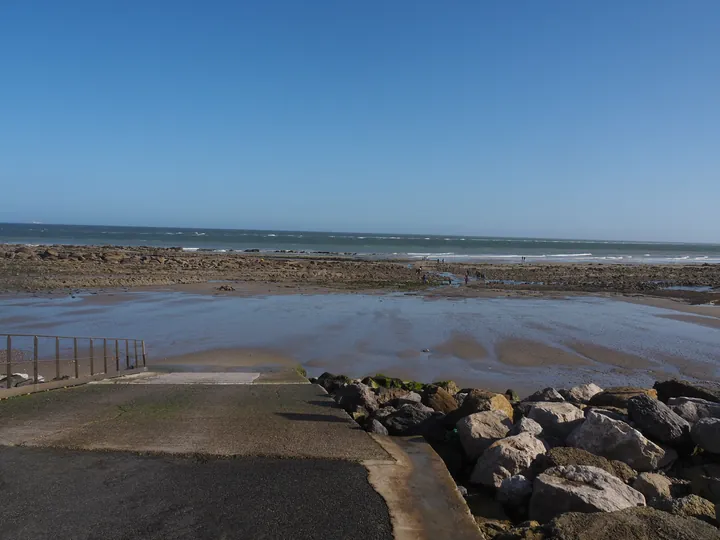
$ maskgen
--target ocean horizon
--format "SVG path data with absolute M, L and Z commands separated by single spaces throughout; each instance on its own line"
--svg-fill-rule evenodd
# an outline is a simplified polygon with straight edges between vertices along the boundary
M 99 245 L 179 248 L 188 251 L 240 252 L 249 250 L 268 253 L 280 252 L 327 253 L 368 257 L 410 259 L 444 259 L 448 261 L 477 261 L 516 262 L 525 257 L 527 261 L 622 263 L 648 263 L 652 264 L 673 263 L 720 263 L 720 244 L 698 243 L 628 241 L 458 235 L 330 232 L 312 231 L 118 226 L 45 224 L 38 223 L 0 223 L 0 243 L 34 245 Z

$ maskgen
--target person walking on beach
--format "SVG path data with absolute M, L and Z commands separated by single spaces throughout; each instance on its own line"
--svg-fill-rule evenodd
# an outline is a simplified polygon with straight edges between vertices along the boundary
M 469 273 L 466 273 L 464 280 L 465 278 L 465 285 L 468 285 L 469 281 Z

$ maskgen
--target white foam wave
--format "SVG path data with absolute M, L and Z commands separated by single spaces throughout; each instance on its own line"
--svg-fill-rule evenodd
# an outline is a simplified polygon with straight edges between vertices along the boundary
M 201 248 L 193 247 L 183 247 L 182 250 L 188 252 L 194 252 L 199 250 Z

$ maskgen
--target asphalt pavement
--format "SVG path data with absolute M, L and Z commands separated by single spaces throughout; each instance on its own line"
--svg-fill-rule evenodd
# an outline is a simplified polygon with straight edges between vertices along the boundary
M 288 459 L 257 457 L 218 458 L 212 457 L 143 456 L 129 452 L 76 451 L 52 448 L 2 447 L 0 451 L 0 538 L 20 540 L 104 539 L 109 540 L 159 539 L 254 539 L 393 539 L 387 505 L 367 481 L 367 470 L 359 463 L 338 460 Z

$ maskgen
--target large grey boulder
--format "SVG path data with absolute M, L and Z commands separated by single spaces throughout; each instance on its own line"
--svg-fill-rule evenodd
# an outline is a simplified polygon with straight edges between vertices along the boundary
M 638 473 L 626 464 L 617 460 L 609 460 L 601 456 L 596 455 L 579 448 L 569 447 L 556 447 L 551 449 L 545 454 L 538 456 L 533 464 L 533 470 L 535 474 L 539 474 L 552 467 L 574 465 L 581 465 L 597 467 L 617 477 L 621 480 L 626 483 L 638 476 Z
M 462 403 L 459 408 L 447 414 L 446 419 L 446 424 L 450 426 L 455 426 L 460 419 L 471 414 L 479 412 L 499 410 L 504 412 L 512 421 L 514 417 L 514 411 L 512 406 L 504 395 L 477 389 L 471 389 L 462 400 Z
M 716 507 L 712 502 L 697 495 L 692 494 L 678 499 L 666 499 L 658 502 L 656 508 L 663 510 L 672 514 L 696 518 L 711 523 L 715 522 L 716 512 Z
M 523 417 L 517 422 L 516 422 L 508 433 L 509 436 L 517 435 L 521 433 L 527 432 L 536 437 L 540 437 L 543 431 L 542 427 L 539 423 L 534 420 L 527 417 Z
M 638 471 L 650 471 L 658 468 L 664 461 L 666 452 L 663 448 L 645 438 L 640 432 L 622 421 L 612 419 L 592 410 L 587 416 L 585 422 L 573 431 L 567 439 L 567 444 L 607 458 L 622 461 Z
M 593 383 L 588 383 L 582 385 L 576 386 L 566 391 L 561 391 L 561 393 L 566 400 L 572 403 L 576 403 L 587 404 L 593 396 L 603 391 L 603 389 Z
M 673 411 L 688 422 L 692 424 L 703 418 L 720 418 L 720 403 L 715 403 L 704 399 L 688 397 L 673 397 L 668 400 L 668 404 Z
M 554 388 L 549 387 L 542 390 L 538 391 L 534 393 L 524 400 L 528 402 L 564 402 L 565 400 L 563 396 Z
M 367 432 L 376 434 L 381 435 L 388 435 L 389 433 L 387 429 L 376 419 L 372 419 L 364 426 Z
M 647 500 L 658 498 L 671 498 L 671 493 L 672 481 L 662 474 L 643 472 L 632 482 L 632 487 L 643 494 Z
M 530 467 L 535 458 L 546 451 L 545 446 L 540 440 L 528 433 L 521 434 L 501 439 L 492 444 L 479 458 L 471 475 L 471 483 L 494 487 L 498 488 L 504 479 L 519 474 L 526 475 L 530 473 Z
M 546 522 L 561 514 L 568 512 L 607 512 L 645 505 L 645 497 L 638 491 L 628 486 L 616 477 L 599 468 L 588 466 L 562 466 L 549 469 L 535 478 L 529 511 L 531 519 L 542 522 Z
M 536 403 L 529 410 L 528 417 L 541 425 L 543 429 L 543 433 L 563 440 L 577 427 L 585 420 L 584 412 L 570 403 L 554 403 L 546 402 L 544 403 Z
M 503 480 L 498 488 L 496 496 L 498 501 L 503 504 L 512 507 L 522 506 L 529 498 L 533 490 L 533 482 L 522 475 L 516 475 Z
M 386 427 L 390 435 L 428 435 L 440 429 L 439 422 L 443 415 L 421 404 L 404 404 L 394 412 L 380 420 L 382 424 Z
M 470 460 L 475 460 L 492 444 L 499 439 L 505 437 L 512 426 L 511 421 L 503 411 L 495 410 L 497 411 L 485 411 L 472 414 L 461 419 L 456 425 L 458 435 L 464 451 Z
M 362 408 L 371 413 L 379 408 L 376 396 L 369 386 L 361 383 L 353 383 L 337 388 L 334 397 L 335 401 L 344 409 L 350 413 L 355 412 L 358 408 Z
M 697 519 L 674 515 L 649 507 L 636 507 L 608 513 L 567 513 L 556 518 L 548 525 L 549 537 L 555 540 L 718 540 L 720 536 L 718 529 Z
M 713 402 L 720 402 L 720 384 L 711 382 L 691 382 L 683 380 L 673 379 L 656 382 L 653 388 L 656 390 L 658 398 L 666 404 L 671 397 L 690 397 L 699 398 Z
M 639 395 L 628 400 L 628 413 L 637 428 L 645 435 L 656 441 L 678 447 L 686 446 L 690 441 L 690 426 L 688 422 L 674 412 L 665 404 L 646 395 Z
M 691 431 L 692 439 L 695 443 L 703 449 L 711 453 L 720 454 L 720 418 L 703 418 L 694 424 Z

